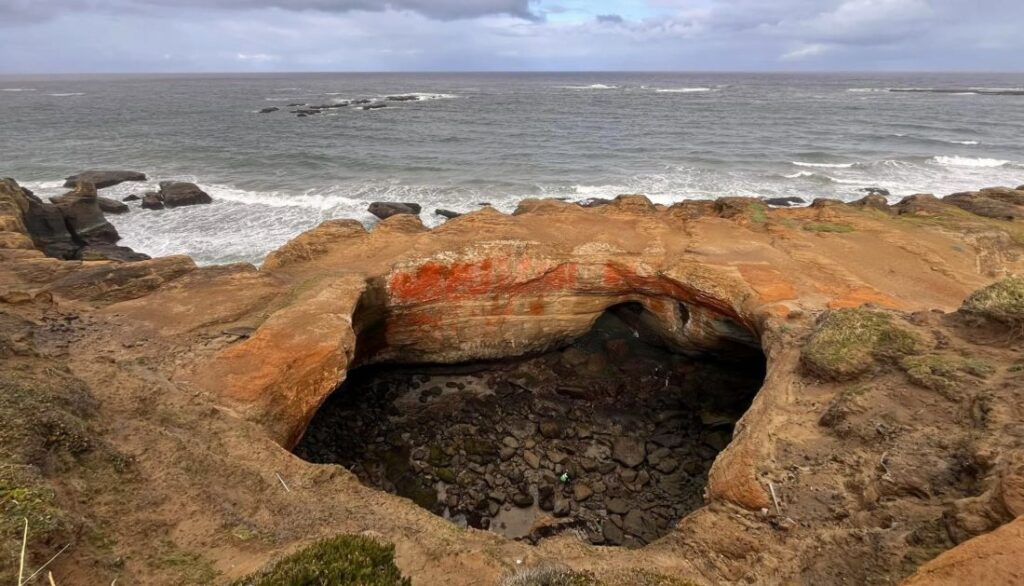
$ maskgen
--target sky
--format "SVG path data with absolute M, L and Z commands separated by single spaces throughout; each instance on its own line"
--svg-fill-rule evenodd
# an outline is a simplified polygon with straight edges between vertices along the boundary
M 215 72 L 314 71 L 1020 71 L 1024 69 L 1024 0 L 0 0 L 0 73 Z

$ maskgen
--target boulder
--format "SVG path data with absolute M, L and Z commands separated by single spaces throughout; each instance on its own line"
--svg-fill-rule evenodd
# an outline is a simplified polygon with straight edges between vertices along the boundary
M 395 215 L 402 214 L 407 214 L 418 215 L 421 211 L 421 205 L 414 203 L 384 202 L 373 202 L 368 206 L 368 211 L 375 216 L 381 219 L 386 219 Z
M 386 100 L 395 102 L 416 101 L 420 98 L 415 95 L 393 95 L 388 97 L 387 95 Z
M 646 456 L 646 450 L 644 442 L 638 439 L 627 437 L 617 437 L 613 443 L 612 454 L 612 458 L 621 464 L 630 468 L 636 467 L 643 462 Z
M 436 215 L 444 217 L 448 219 L 453 219 L 462 215 L 461 213 L 449 210 L 443 209 L 435 209 L 435 213 Z
M 64 218 L 68 228 L 75 239 L 85 245 L 108 244 L 115 244 L 120 238 L 116 228 L 107 221 L 99 205 L 96 189 L 91 183 L 80 181 L 74 191 L 58 198 L 57 207 Z
M 164 203 L 157 192 L 146 192 L 142 198 L 141 208 L 155 210 L 164 208 Z
M 259 110 L 259 113 L 263 114 L 275 112 L 280 110 L 280 108 L 276 107 L 269 107 Z
M 383 103 L 373 103 L 375 104 L 370 104 L 362 106 L 362 110 L 372 110 L 379 109 L 387 107 L 387 104 Z
M 805 200 L 799 197 L 777 197 L 775 198 L 768 198 L 763 200 L 766 205 L 778 207 L 790 207 L 807 203 Z
M 101 210 L 105 213 L 120 214 L 129 212 L 129 207 L 123 203 L 113 199 L 102 197 L 97 197 L 97 202 Z
M 68 228 L 63 215 L 56 205 L 44 202 L 33 195 L 27 190 L 22 190 L 27 197 L 28 205 L 22 216 L 26 230 L 36 247 L 48 256 L 60 259 L 71 259 L 75 257 L 79 247 Z
M 136 194 L 130 194 L 122 199 L 122 201 L 137 201 L 141 199 L 141 197 Z
M 116 170 L 109 171 L 99 170 L 87 170 L 66 178 L 64 187 L 74 188 L 79 181 L 91 183 L 96 189 L 100 189 L 112 186 L 128 181 L 146 181 L 147 177 L 144 173 L 132 171 Z
M 193 183 L 187 182 L 165 181 L 160 183 L 160 188 L 158 194 L 164 206 L 170 208 L 190 205 L 207 204 L 212 202 L 212 198 Z
M 890 211 L 888 201 L 884 195 L 872 193 L 860 199 L 850 203 L 849 205 L 856 207 L 875 209 L 888 212 Z
M 88 245 L 81 248 L 77 254 L 77 258 L 84 261 L 105 260 L 109 260 L 123 262 L 132 262 L 146 260 L 151 260 L 150 256 L 136 252 L 130 248 L 111 244 L 101 244 L 97 245 Z
M 1018 192 L 1010 190 L 1006 192 L 995 191 L 967 192 L 956 193 L 945 197 L 942 201 L 979 216 L 999 219 L 1012 220 L 1024 219 L 1024 192 Z M 1020 193 L 1020 203 L 1016 203 L 1018 198 L 1013 195 Z

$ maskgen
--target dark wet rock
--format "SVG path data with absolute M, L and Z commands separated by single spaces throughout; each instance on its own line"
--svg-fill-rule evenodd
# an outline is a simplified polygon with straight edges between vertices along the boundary
M 658 537 L 658 529 L 652 518 L 648 514 L 644 513 L 634 508 L 623 517 L 622 528 L 624 532 L 634 536 L 646 543 L 652 541 Z
M 364 98 L 362 99 L 353 100 L 351 103 L 355 105 L 369 104 L 373 101 L 372 100 Z
M 415 101 L 419 100 L 419 97 L 415 95 L 394 95 L 388 96 L 386 98 L 387 101 L 400 102 L 411 101 Z
M 291 103 L 287 104 L 287 107 L 295 107 L 304 106 L 307 104 L 304 102 L 293 102 L 295 103 Z
M 193 183 L 188 182 L 168 181 L 164 181 L 159 184 L 160 188 L 158 194 L 165 207 L 169 208 L 192 205 L 212 203 L 212 199 L 208 194 Z
M 338 103 L 322 104 L 324 105 L 315 106 L 315 109 L 322 110 L 336 109 L 343 108 L 349 106 L 349 102 L 336 102 Z
M 622 464 L 631 468 L 635 467 L 644 461 L 646 454 L 646 449 L 643 441 L 629 437 L 617 437 L 613 443 L 612 454 L 613 459 Z
M 374 110 L 388 107 L 386 103 L 375 103 L 362 106 L 362 110 Z
M 554 439 L 561 438 L 563 430 L 559 421 L 552 419 L 545 419 L 540 422 L 539 429 L 542 436 L 549 439 Z
M 142 198 L 141 205 L 142 208 L 147 209 L 156 210 L 164 208 L 164 203 L 157 192 L 146 192 Z
M 453 219 L 462 215 L 461 213 L 449 210 L 443 209 L 435 209 L 435 215 L 441 216 L 449 219 Z
M 64 216 L 56 205 L 51 203 L 45 203 L 33 195 L 28 190 L 24 190 L 28 196 L 29 207 L 23 214 L 23 220 L 27 231 L 32 239 L 35 246 L 48 256 L 61 259 L 71 259 L 75 257 L 80 246 L 75 241 L 65 221 Z
M 109 260 L 123 262 L 132 262 L 146 260 L 150 260 L 151 256 L 136 252 L 130 248 L 111 244 L 99 244 L 97 245 L 88 245 L 83 247 L 78 251 L 77 258 L 84 261 Z
M 621 545 L 625 537 L 623 531 L 616 525 L 612 519 L 606 519 L 602 524 L 602 533 L 605 543 L 609 545 Z
M 136 194 L 129 194 L 129 195 L 123 198 L 122 201 L 126 202 L 131 201 L 136 201 L 141 200 L 140 196 Z
M 281 109 L 277 107 L 268 107 L 259 110 L 259 113 L 264 114 L 275 112 L 279 111 Z
M 782 197 L 768 198 L 763 200 L 766 205 L 777 207 L 790 207 L 807 203 L 805 200 L 799 197 L 794 197 Z
M 613 200 L 605 198 L 599 198 L 595 197 L 593 198 L 589 198 L 582 200 L 576 203 L 581 207 L 588 208 L 598 207 L 610 204 Z
M 383 220 L 395 215 L 406 214 L 418 215 L 421 211 L 421 207 L 418 203 L 382 202 L 373 202 L 368 206 L 368 211 L 375 216 Z
M 120 238 L 116 228 L 108 222 L 99 206 L 96 190 L 91 183 L 79 182 L 75 190 L 58 198 L 60 202 L 55 204 L 64 218 L 67 226 L 74 239 L 84 245 L 115 244 Z
M 531 507 L 534 503 L 534 498 L 529 494 L 525 492 L 517 492 L 512 498 L 512 502 L 516 507 L 523 508 Z
M 92 184 L 96 189 L 100 189 L 112 186 L 128 181 L 144 181 L 148 179 L 145 174 L 140 172 L 119 170 L 87 170 L 66 178 L 64 187 L 74 188 L 78 182 L 82 181 Z
M 299 115 L 297 117 L 305 117 L 311 115 L 319 114 L 321 110 L 314 108 L 304 108 L 306 109 L 293 110 L 289 112 Z
M 878 187 L 865 187 L 863 188 L 859 188 L 858 191 L 865 193 L 869 195 L 878 195 L 886 197 L 891 195 L 890 191 L 886 189 Z
M 117 214 L 121 214 L 129 212 L 129 207 L 123 203 L 113 199 L 102 197 L 98 197 L 97 200 L 99 206 L 102 211 L 106 213 Z

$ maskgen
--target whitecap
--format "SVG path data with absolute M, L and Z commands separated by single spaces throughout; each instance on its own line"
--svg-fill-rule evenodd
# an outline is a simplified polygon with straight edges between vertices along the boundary
M 712 88 L 706 87 L 685 87 L 681 88 L 656 88 L 654 92 L 661 93 L 700 93 L 713 91 Z
M 848 88 L 846 92 L 857 93 L 867 93 L 886 92 L 890 91 L 889 88 Z
M 937 165 L 953 167 L 993 168 L 1006 166 L 1012 164 L 1011 161 L 989 158 L 973 157 L 951 156 L 936 156 L 929 160 Z
M 0 91 L 9 92 L 32 92 L 37 90 L 34 88 L 2 88 Z
M 954 140 L 952 141 L 947 141 L 953 144 L 966 145 L 971 146 L 980 144 L 978 143 L 980 142 L 973 140 Z
M 618 89 L 619 86 L 600 84 L 592 84 L 585 86 L 563 86 L 564 89 L 575 89 L 579 90 L 594 89 Z
M 81 96 L 86 94 L 83 92 L 72 92 L 68 93 L 52 93 L 46 94 L 49 96 L 58 97 Z
M 795 161 L 791 163 L 796 166 L 804 167 L 825 168 L 853 168 L 857 163 L 812 163 Z

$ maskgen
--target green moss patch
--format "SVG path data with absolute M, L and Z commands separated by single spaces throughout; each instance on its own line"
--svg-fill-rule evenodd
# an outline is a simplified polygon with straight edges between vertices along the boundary
M 990 319 L 1024 331 L 1024 276 L 1016 275 L 999 281 L 970 295 L 962 306 L 962 311 Z
M 824 222 L 807 223 L 803 227 L 804 230 L 813 232 L 834 233 L 846 233 L 853 232 L 854 228 L 848 224 Z
M 830 311 L 823 319 L 803 350 L 802 357 L 805 365 L 818 376 L 833 380 L 850 380 L 864 373 L 880 359 L 891 359 L 916 352 L 917 341 L 911 333 L 894 325 L 890 316 L 886 313 L 861 308 Z
M 410 579 L 403 577 L 394 563 L 394 546 L 363 536 L 343 535 L 319 541 L 275 563 L 267 569 L 234 582 L 234 586 L 319 586 L 328 584 L 334 586 L 411 586 Z
M 994 368 L 981 360 L 970 358 L 965 358 L 954 355 L 933 353 L 919 356 L 908 356 L 900 360 L 900 365 L 912 382 L 918 385 L 938 392 L 950 399 L 955 400 L 959 398 L 958 393 L 962 385 L 972 377 L 980 379 L 986 378 L 994 373 Z

